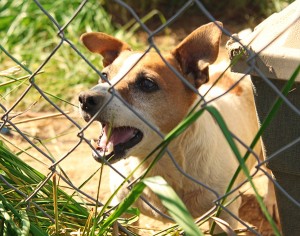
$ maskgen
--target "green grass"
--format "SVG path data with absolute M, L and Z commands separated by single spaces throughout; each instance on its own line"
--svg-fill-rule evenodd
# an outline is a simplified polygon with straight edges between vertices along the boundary
M 88 210 L 70 196 L 63 191 L 59 189 L 55 192 L 55 186 L 52 181 L 42 174 L 19 159 L 16 155 L 9 151 L 2 141 L 0 143 L 0 164 L 1 168 L 0 193 L 0 201 L 3 205 L 0 205 L 0 220 L 1 224 L 0 229 L 5 233 L 2 235 L 19 235 L 25 226 L 29 228 L 31 235 L 53 235 L 57 228 L 53 222 L 43 214 L 41 210 L 45 211 L 49 215 L 54 219 L 58 216 L 60 220 L 58 223 L 59 231 L 65 231 L 70 232 L 70 229 L 78 227 L 83 224 L 89 214 Z M 28 202 L 24 201 L 26 197 L 33 193 L 40 183 L 47 180 L 45 184 Z M 18 191 L 23 192 L 26 196 L 21 195 Z M 57 200 L 55 208 L 54 200 Z
M 26 65 L 33 73 L 39 66 L 50 54 L 55 47 L 61 40 L 57 35 L 58 30 L 55 26 L 33 1 L 15 1 L 5 0 L 0 2 L 0 44 L 15 58 L 21 62 L 27 63 Z M 72 101 L 75 92 L 87 87 L 98 80 L 89 68 L 65 42 L 43 69 L 44 73 L 36 76 L 35 83 L 44 91 L 55 96 L 52 98 L 55 103 L 62 105 L 55 97 L 59 97 L 65 100 Z M 114 34 L 117 30 L 110 21 L 110 17 L 104 10 L 100 3 L 88 3 L 80 14 L 65 31 L 65 37 L 74 43 L 82 52 L 86 52 L 79 41 L 80 34 L 90 30 L 96 30 Z M 65 24 L 75 11 L 81 1 L 75 0 L 73 1 L 40 1 L 43 6 L 62 27 Z M 27 80 L 0 87 L 1 96 L 3 101 L 11 104 L 14 101 L 16 96 L 20 95 L 27 87 L 29 83 Z M 35 101 L 35 110 L 42 110 L 49 109 L 48 103 L 40 99 L 40 94 L 33 90 L 28 94 L 32 102 L 22 101 L 22 107 L 28 107 Z M 1 70 L 8 69 L 16 64 L 2 52 L 0 58 L 0 62 L 2 66 Z M 101 68 L 100 59 L 95 55 L 88 54 L 89 59 Z M 27 71 L 21 70 L 18 74 L 10 76 L 14 79 L 28 75 Z M 6 81 L 8 77 L 0 76 L 1 82 Z M 95 7 L 99 8 L 97 12 L 90 10 Z

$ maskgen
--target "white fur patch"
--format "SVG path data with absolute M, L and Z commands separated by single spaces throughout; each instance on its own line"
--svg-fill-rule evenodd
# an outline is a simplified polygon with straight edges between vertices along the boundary
M 140 120 L 138 118 L 127 106 L 123 104 L 122 100 L 118 98 L 122 96 L 115 89 L 114 92 L 119 96 L 117 97 L 115 96 L 109 92 L 109 88 L 113 87 L 119 82 L 123 79 L 125 79 L 124 77 L 141 58 L 143 55 L 143 53 L 136 53 L 123 60 L 121 66 L 118 70 L 116 75 L 110 79 L 110 84 L 106 83 L 102 83 L 97 86 L 98 91 L 105 95 L 105 101 L 111 99 L 104 110 L 112 117 L 108 118 L 113 120 L 115 126 L 130 126 L 135 127 Z M 135 107 L 131 107 L 137 112 L 139 112 Z
M 123 63 L 117 74 L 113 77 L 110 81 L 112 85 L 113 86 L 119 82 L 131 69 L 141 58 L 143 54 L 144 53 L 135 53 L 127 58 Z

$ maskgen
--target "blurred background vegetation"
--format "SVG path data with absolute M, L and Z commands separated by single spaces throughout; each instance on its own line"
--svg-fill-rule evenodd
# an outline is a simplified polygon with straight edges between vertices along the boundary
M 0 43 L 3 48 L 16 59 L 21 62 L 32 72 L 39 67 L 61 41 L 57 34 L 57 28 L 32 0 L 0 0 Z M 102 31 L 116 36 L 129 42 L 135 48 L 145 48 L 147 37 L 127 10 L 113 1 L 104 0 L 88 1 L 79 14 L 64 31 L 64 37 L 68 39 L 90 60 L 101 70 L 102 65 L 98 57 L 89 53 L 84 49 L 79 41 L 80 35 L 87 31 Z M 42 73 L 35 77 L 35 82 L 49 97 L 53 101 L 64 109 L 76 108 L 76 95 L 80 91 L 88 88 L 98 80 L 96 75 L 65 41 L 44 68 Z M 216 19 L 223 21 L 225 27 L 234 33 L 245 28 L 252 28 L 269 15 L 284 8 L 292 0 L 242 0 L 220 1 L 202 0 L 203 4 Z M 0 49 L 0 102 L 6 106 L 13 104 L 29 85 L 28 78 L 28 72 L 19 68 L 11 69 L 17 64 Z M 151 30 L 154 30 L 179 10 L 187 2 L 183 0 L 163 0 L 141 1 L 127 0 L 123 2 L 128 3 Z M 159 34 L 165 38 L 160 45 L 161 48 L 175 43 L 198 26 L 209 21 L 196 6 L 192 6 L 164 31 Z M 57 1 L 39 0 L 40 4 L 57 22 L 61 26 L 65 25 L 69 20 L 81 3 L 81 0 L 69 0 Z M 51 110 L 48 104 L 34 88 L 26 96 L 31 99 L 23 99 L 19 105 L 20 109 L 43 110 Z M 69 102 L 75 105 L 70 106 Z

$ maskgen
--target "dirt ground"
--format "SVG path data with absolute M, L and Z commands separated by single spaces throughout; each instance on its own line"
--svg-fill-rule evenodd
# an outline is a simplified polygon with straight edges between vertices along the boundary
M 91 155 L 91 150 L 85 142 L 80 143 L 73 151 L 73 148 L 80 142 L 77 134 L 80 130 L 65 118 L 60 116 L 54 118 L 52 113 L 27 113 L 26 115 L 16 119 L 14 123 L 18 123 L 18 120 L 31 120 L 31 122 L 17 124 L 18 128 L 31 136 L 37 137 L 41 140 L 31 139 L 35 143 L 44 151 L 57 160 L 66 157 L 59 163 L 60 167 L 64 170 L 74 185 L 79 186 L 95 172 L 99 169 L 100 164 L 94 161 Z M 240 218 L 247 222 L 263 235 L 268 236 L 273 235 L 269 224 L 263 215 L 252 191 L 250 189 L 242 195 L 242 205 L 240 211 Z M 20 155 L 23 160 L 40 171 L 45 174 L 49 173 L 49 167 L 52 163 L 40 153 L 32 148 L 27 149 L 31 146 L 21 138 L 19 134 L 12 132 L 13 136 L 4 136 L 16 146 L 10 145 L 13 150 L 23 149 L 27 152 Z M 108 168 L 105 166 L 100 187 L 100 199 L 103 203 L 110 194 L 109 187 L 109 183 Z M 86 193 L 96 199 L 99 180 L 99 172 L 81 189 Z M 261 195 L 264 196 L 267 186 L 267 179 L 262 173 L 255 178 L 255 182 Z M 88 139 L 97 138 L 99 131 L 99 126 L 95 123 L 84 132 L 84 137 Z M 68 114 L 83 127 L 84 124 L 76 111 Z M 49 118 L 33 120 L 37 118 L 50 116 Z M 244 190 L 250 187 L 245 185 Z M 65 156 L 69 152 L 71 153 L 65 157 Z M 252 235 L 250 233 L 246 235 Z

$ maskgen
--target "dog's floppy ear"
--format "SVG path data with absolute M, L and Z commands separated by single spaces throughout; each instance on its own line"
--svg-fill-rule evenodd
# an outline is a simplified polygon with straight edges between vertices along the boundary
M 183 71 L 184 75 L 192 75 L 194 79 L 195 87 L 198 88 L 204 83 L 208 81 L 209 76 L 208 73 L 208 66 L 214 62 L 217 58 L 219 51 L 219 46 L 222 33 L 221 29 L 218 26 L 222 27 L 224 25 L 220 22 L 212 22 L 198 28 L 189 35 L 171 52 L 175 57 L 178 61 Z
M 82 35 L 80 39 L 87 48 L 92 52 L 101 54 L 103 57 L 103 63 L 104 67 L 105 67 L 110 64 L 117 58 L 121 51 L 126 50 L 131 50 L 131 48 L 125 43 L 111 36 L 104 33 L 98 32 L 89 32 L 91 33 L 86 33 Z

